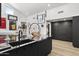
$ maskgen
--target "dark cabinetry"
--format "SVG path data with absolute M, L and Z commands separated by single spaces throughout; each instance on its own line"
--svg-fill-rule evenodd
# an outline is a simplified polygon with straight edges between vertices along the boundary
M 46 55 L 51 52 L 52 48 L 52 39 L 48 38 L 46 39 L 39 42 L 38 42 L 37 46 L 38 44 L 38 54 L 39 56 L 44 55 Z
M 26 45 L 22 47 L 17 48 L 10 51 L 4 52 L 7 53 L 8 56 L 41 56 L 48 55 L 48 53 L 50 53 L 52 49 L 52 39 L 50 38 L 49 38 L 42 40 L 28 45 Z
M 52 22 L 51 25 L 51 32 L 52 38 L 59 40 L 70 41 L 72 41 L 72 20 L 67 20 L 65 21 Z
M 75 16 L 77 17 L 73 17 L 73 25 L 72 23 L 73 27 L 73 43 L 74 47 L 79 47 L 79 16 Z

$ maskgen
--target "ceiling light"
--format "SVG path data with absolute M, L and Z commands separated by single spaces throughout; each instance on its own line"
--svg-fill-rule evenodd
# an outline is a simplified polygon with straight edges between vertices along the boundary
M 64 20 L 66 20 L 65 18 Z
M 48 4 L 48 8 L 49 7 L 52 5 Z

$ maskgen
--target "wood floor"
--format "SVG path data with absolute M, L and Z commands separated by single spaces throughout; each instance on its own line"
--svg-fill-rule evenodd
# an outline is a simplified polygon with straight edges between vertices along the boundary
M 79 56 L 79 48 L 75 48 L 72 46 L 72 42 L 69 42 L 57 40 L 52 40 L 52 50 L 50 54 L 48 55 L 51 56 Z

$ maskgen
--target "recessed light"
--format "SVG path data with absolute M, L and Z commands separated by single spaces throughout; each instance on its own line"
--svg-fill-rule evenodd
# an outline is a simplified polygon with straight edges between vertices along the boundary
M 49 7 L 52 5 L 48 4 L 48 8 Z
M 66 20 L 65 18 L 64 20 Z

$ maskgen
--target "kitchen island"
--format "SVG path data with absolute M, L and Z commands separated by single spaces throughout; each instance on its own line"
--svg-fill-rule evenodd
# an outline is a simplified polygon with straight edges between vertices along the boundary
M 18 42 L 14 43 L 8 43 L 12 46 L 6 49 L 1 50 L 0 52 L 0 56 L 45 56 L 49 54 L 51 52 L 52 48 L 52 41 L 51 37 L 48 37 L 48 38 L 38 41 L 36 41 L 28 39 Z M 28 41 L 28 42 L 27 43 L 27 41 Z

